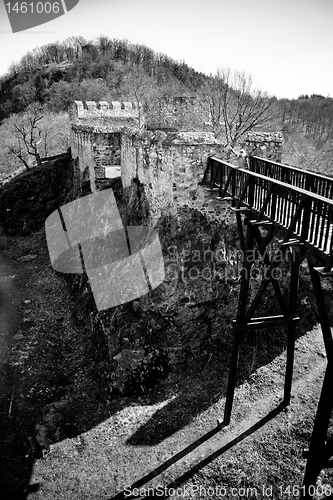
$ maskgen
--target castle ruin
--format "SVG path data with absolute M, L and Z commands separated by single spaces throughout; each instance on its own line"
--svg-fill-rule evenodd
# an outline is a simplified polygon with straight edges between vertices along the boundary
M 133 129 L 139 129 L 142 124 L 142 120 L 140 106 L 130 102 L 82 101 L 74 101 L 69 111 L 71 123 L 71 146 L 73 156 L 79 158 L 79 166 L 82 176 L 82 181 L 90 179 L 90 186 L 93 193 L 96 190 L 95 185 L 95 179 L 109 177 L 107 178 L 119 177 L 121 173 L 121 131 L 126 127 Z
M 207 205 L 203 191 L 198 184 L 202 178 L 209 156 L 225 157 L 225 146 L 217 141 L 212 132 L 166 132 L 162 130 L 144 130 L 144 120 L 141 105 L 130 102 L 83 101 L 75 101 L 69 110 L 72 126 L 71 139 L 72 155 L 78 159 L 82 181 L 89 181 L 91 193 L 96 191 L 96 181 L 101 179 L 121 177 L 124 188 L 129 187 L 135 178 L 143 185 L 152 216 L 157 219 L 165 208 L 170 209 L 185 205 L 205 212 Z M 282 155 L 282 135 L 278 133 L 267 133 L 253 131 L 246 136 L 244 144 L 250 154 L 268 158 L 280 162 Z

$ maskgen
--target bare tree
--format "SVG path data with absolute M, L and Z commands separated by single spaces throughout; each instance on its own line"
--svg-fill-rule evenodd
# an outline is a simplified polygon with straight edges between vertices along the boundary
M 209 122 L 216 137 L 223 139 L 227 146 L 233 147 L 247 132 L 272 120 L 273 116 L 273 99 L 260 91 L 252 89 L 252 78 L 243 72 L 233 71 L 229 69 L 220 69 L 214 77 L 210 77 L 202 89 L 200 99 L 201 107 L 208 116 Z
M 145 117 L 149 120 L 155 100 L 158 95 L 158 90 L 156 87 L 154 79 L 146 73 L 141 66 L 132 66 L 124 76 L 121 87 L 123 95 L 127 96 L 127 98 L 135 102 L 139 112 L 139 129 L 143 128 L 145 124 Z
M 84 37 L 80 36 L 72 36 L 68 38 L 63 42 L 62 41 L 62 45 L 66 59 L 70 62 L 72 62 L 76 60 L 81 56 L 82 52 L 82 48 L 87 42 Z
M 101 35 L 97 40 L 97 46 L 101 54 L 104 56 L 111 52 L 112 48 L 112 40 L 110 40 L 107 36 Z
M 30 138 L 30 130 L 29 120 L 32 120 L 33 126 L 33 117 L 28 117 L 26 112 L 19 115 L 12 114 L 9 118 L 3 120 L 0 127 L 0 178 L 3 171 L 6 174 L 17 169 L 30 169 L 36 157 L 28 152 L 21 133 L 19 133 L 15 126 L 26 134 L 26 139 Z M 37 118 L 43 117 L 35 124 L 38 129 L 32 139 L 36 142 L 37 152 L 40 156 L 45 157 L 59 154 L 65 152 L 70 144 L 70 122 L 68 113 L 55 113 L 36 107 L 42 112 L 34 117 Z
M 38 148 L 39 143 L 41 142 L 42 130 L 40 126 L 40 123 L 43 118 L 42 110 L 40 106 L 34 103 L 28 107 L 25 113 L 21 113 L 13 117 L 11 129 L 12 136 L 7 146 L 8 152 L 16 156 L 24 165 L 27 170 L 31 167 L 28 160 L 29 156 L 32 156 L 39 167 L 41 164 L 41 160 Z
M 39 151 L 42 156 L 45 157 L 58 154 L 65 152 L 70 145 L 70 122 L 68 113 L 64 112 L 60 113 L 55 113 L 46 111 L 40 123 L 40 127 L 42 131 Z

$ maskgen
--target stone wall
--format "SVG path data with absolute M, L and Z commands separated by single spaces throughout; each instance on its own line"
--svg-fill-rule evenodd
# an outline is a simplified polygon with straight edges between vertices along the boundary
M 67 153 L 55 156 L 43 162 L 42 166 L 23 171 L 9 182 L 4 183 L 0 188 L 0 220 L 5 233 L 9 235 L 28 235 L 44 227 L 46 218 L 60 206 L 79 198 L 82 194 L 81 175 L 76 161 L 71 158 L 71 151 Z
M 124 187 L 129 187 L 133 179 L 137 178 L 144 187 L 145 193 L 153 219 L 158 219 L 165 210 L 175 213 L 177 208 L 186 206 L 199 211 L 211 220 L 220 220 L 222 215 L 225 219 L 229 218 L 225 205 L 216 201 L 216 197 L 209 195 L 199 184 L 202 179 L 209 156 L 217 156 L 225 159 L 226 151 L 223 144 L 219 143 L 210 132 L 171 132 L 167 133 L 158 130 L 154 132 L 150 131 L 123 135 L 121 148 L 122 182 Z M 281 161 L 282 153 L 282 133 L 251 132 L 246 136 L 245 145 L 250 154 L 268 158 L 274 161 Z
M 282 161 L 282 151 L 283 137 L 281 132 L 249 132 L 245 138 L 244 145 L 249 155 L 262 157 L 273 161 L 280 162 Z
M 141 107 L 129 102 L 75 101 L 69 110 L 72 124 L 72 135 L 71 144 L 74 157 L 78 156 L 83 180 L 89 179 L 92 193 L 96 190 L 95 185 L 96 179 L 121 176 L 124 187 L 128 187 L 134 178 L 138 179 L 145 187 L 147 199 L 151 202 L 152 212 L 157 215 L 166 207 L 187 205 L 194 208 L 202 206 L 204 202 L 204 195 L 198 185 L 203 173 L 209 155 L 219 155 L 224 158 L 224 149 L 211 132 L 202 131 L 196 132 L 184 132 L 144 131 L 140 128 L 142 121 Z M 249 154 L 268 158 L 277 161 L 282 161 L 282 133 L 249 132 L 243 144 Z M 179 118 L 179 107 L 188 114 L 195 104 L 194 97 L 183 97 L 162 102 L 161 106 L 171 110 L 171 115 Z M 190 118 L 186 114 L 186 121 Z
M 110 133 L 98 133 L 94 132 L 92 135 L 92 148 L 94 165 L 95 177 L 97 179 L 120 176 L 121 170 L 121 134 L 116 132 Z
M 133 179 L 138 179 L 145 189 L 145 195 L 150 206 L 151 214 L 154 219 L 159 217 L 165 209 L 174 210 L 184 205 L 194 208 L 201 208 L 204 202 L 203 190 L 198 184 L 202 178 L 209 155 L 220 155 L 223 151 L 223 146 L 217 142 L 212 133 L 166 133 L 159 131 L 154 132 L 147 132 L 135 135 L 123 135 L 121 148 L 122 182 L 124 187 L 129 187 Z
M 195 96 L 176 96 L 174 97 L 163 97 L 156 99 L 147 116 L 147 123 L 148 129 L 154 130 L 161 129 L 172 129 L 176 131 L 185 131 L 189 130 L 196 131 L 209 130 L 208 126 L 204 124 L 204 119 L 202 111 Z
M 120 133 L 124 128 L 128 128 L 138 130 L 143 123 L 143 118 L 141 110 L 141 106 L 131 102 L 81 101 L 74 101 L 69 111 L 72 126 L 71 135 L 71 144 L 73 156 L 79 158 L 79 166 L 83 180 L 89 180 L 91 191 L 95 192 L 95 180 L 99 178 L 111 177 L 115 177 L 120 175 L 121 142 Z
M 71 136 L 71 149 L 73 158 L 78 158 L 78 166 L 82 177 L 82 181 L 90 181 L 90 187 L 92 192 L 95 192 L 95 179 L 94 162 L 92 146 L 93 129 L 91 127 L 77 124 L 79 125 L 72 125 Z
M 121 144 L 121 133 L 93 133 L 92 138 L 92 148 L 94 161 L 96 167 L 118 165 L 120 166 L 121 162 L 120 144 Z

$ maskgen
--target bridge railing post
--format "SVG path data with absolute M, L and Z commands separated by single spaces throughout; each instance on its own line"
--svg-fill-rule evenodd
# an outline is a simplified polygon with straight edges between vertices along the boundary
M 304 188 L 305 190 L 313 192 L 314 190 L 314 177 L 312 176 L 307 175 L 305 179 L 305 186 Z
M 311 214 L 311 199 L 307 196 L 304 200 L 303 217 L 301 231 L 301 241 L 305 241 L 308 240 L 310 222 Z
M 234 169 L 232 170 L 231 179 L 231 194 L 233 199 L 235 198 L 236 192 L 236 170 Z M 233 206 L 235 202 L 233 200 Z
M 252 207 L 254 203 L 255 185 L 255 178 L 251 176 L 248 183 L 249 184 L 248 193 L 248 203 L 249 207 Z
M 249 170 L 256 173 L 260 173 L 260 168 L 258 168 L 258 163 L 257 159 L 251 156 L 250 155 L 248 160 L 249 162 Z

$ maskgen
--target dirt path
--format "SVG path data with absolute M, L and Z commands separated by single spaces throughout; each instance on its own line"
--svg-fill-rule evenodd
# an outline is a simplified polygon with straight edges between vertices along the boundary
M 44 416 L 49 416 L 53 401 L 64 406 L 64 401 L 68 402 L 65 409 L 72 412 L 66 422 L 55 422 L 53 441 L 59 440 L 65 434 L 59 434 L 63 425 L 67 425 L 66 435 L 73 435 L 77 434 L 73 421 L 78 407 L 75 403 L 76 396 L 79 400 L 82 393 L 87 392 L 82 366 L 85 362 L 86 338 L 75 324 L 73 316 L 73 305 L 67 283 L 62 279 L 56 276 L 50 264 L 42 230 L 28 237 L 9 238 L 0 233 L 1 269 L 1 353 L 0 416 L 2 424 L 0 428 L 0 483 L 1 499 L 16 500 L 37 487 L 31 485 L 31 473 L 34 462 L 46 452 L 49 444 L 43 435 L 45 427 Z M 54 412 L 56 420 L 61 414 Z
M 10 266 L 0 254 L 0 366 L 6 362 L 8 354 L 8 340 L 10 335 L 14 333 L 18 325 L 19 319 L 18 309 L 19 299 L 19 293 L 18 288 L 14 285 L 15 272 L 14 268 Z
M 316 328 L 297 341 L 292 403 L 286 411 L 277 410 L 283 394 L 283 374 L 285 355 L 280 356 L 267 366 L 262 367 L 253 375 L 252 380 L 237 388 L 231 425 L 219 431 L 215 428 L 217 420 L 223 415 L 224 403 L 223 397 L 189 424 L 154 446 L 136 446 L 129 444 L 129 437 L 161 410 L 169 401 L 149 406 L 140 404 L 122 409 L 91 430 L 73 439 L 66 440 L 53 446 L 49 455 L 36 463 L 32 479 L 43 484 L 41 490 L 30 498 L 51 500 L 57 491 L 57 499 L 77 500 L 110 498 L 123 490 L 128 493 L 135 487 L 155 487 L 162 486 L 189 488 L 200 482 L 204 485 L 213 484 L 211 469 L 221 468 L 234 457 L 254 451 L 258 442 L 265 439 L 265 435 L 271 435 L 270 441 L 275 444 L 276 454 L 275 459 L 279 460 L 290 444 L 288 441 L 279 439 L 278 435 L 284 427 L 288 428 L 313 417 L 326 363 L 323 353 L 323 348 L 320 329 Z M 205 441 L 187 453 L 178 461 L 170 464 L 170 459 L 200 439 Z M 301 459 L 301 448 L 298 455 L 299 475 L 293 478 L 294 484 L 300 486 L 305 463 Z M 159 467 L 163 468 L 163 464 L 169 465 L 156 478 L 146 477 L 148 483 L 139 480 Z M 56 477 L 50 477 L 50 471 L 57 471 Z M 200 498 L 200 494 L 193 494 L 191 498 Z M 224 476 L 220 473 L 220 482 Z M 263 476 L 263 484 L 267 484 Z

